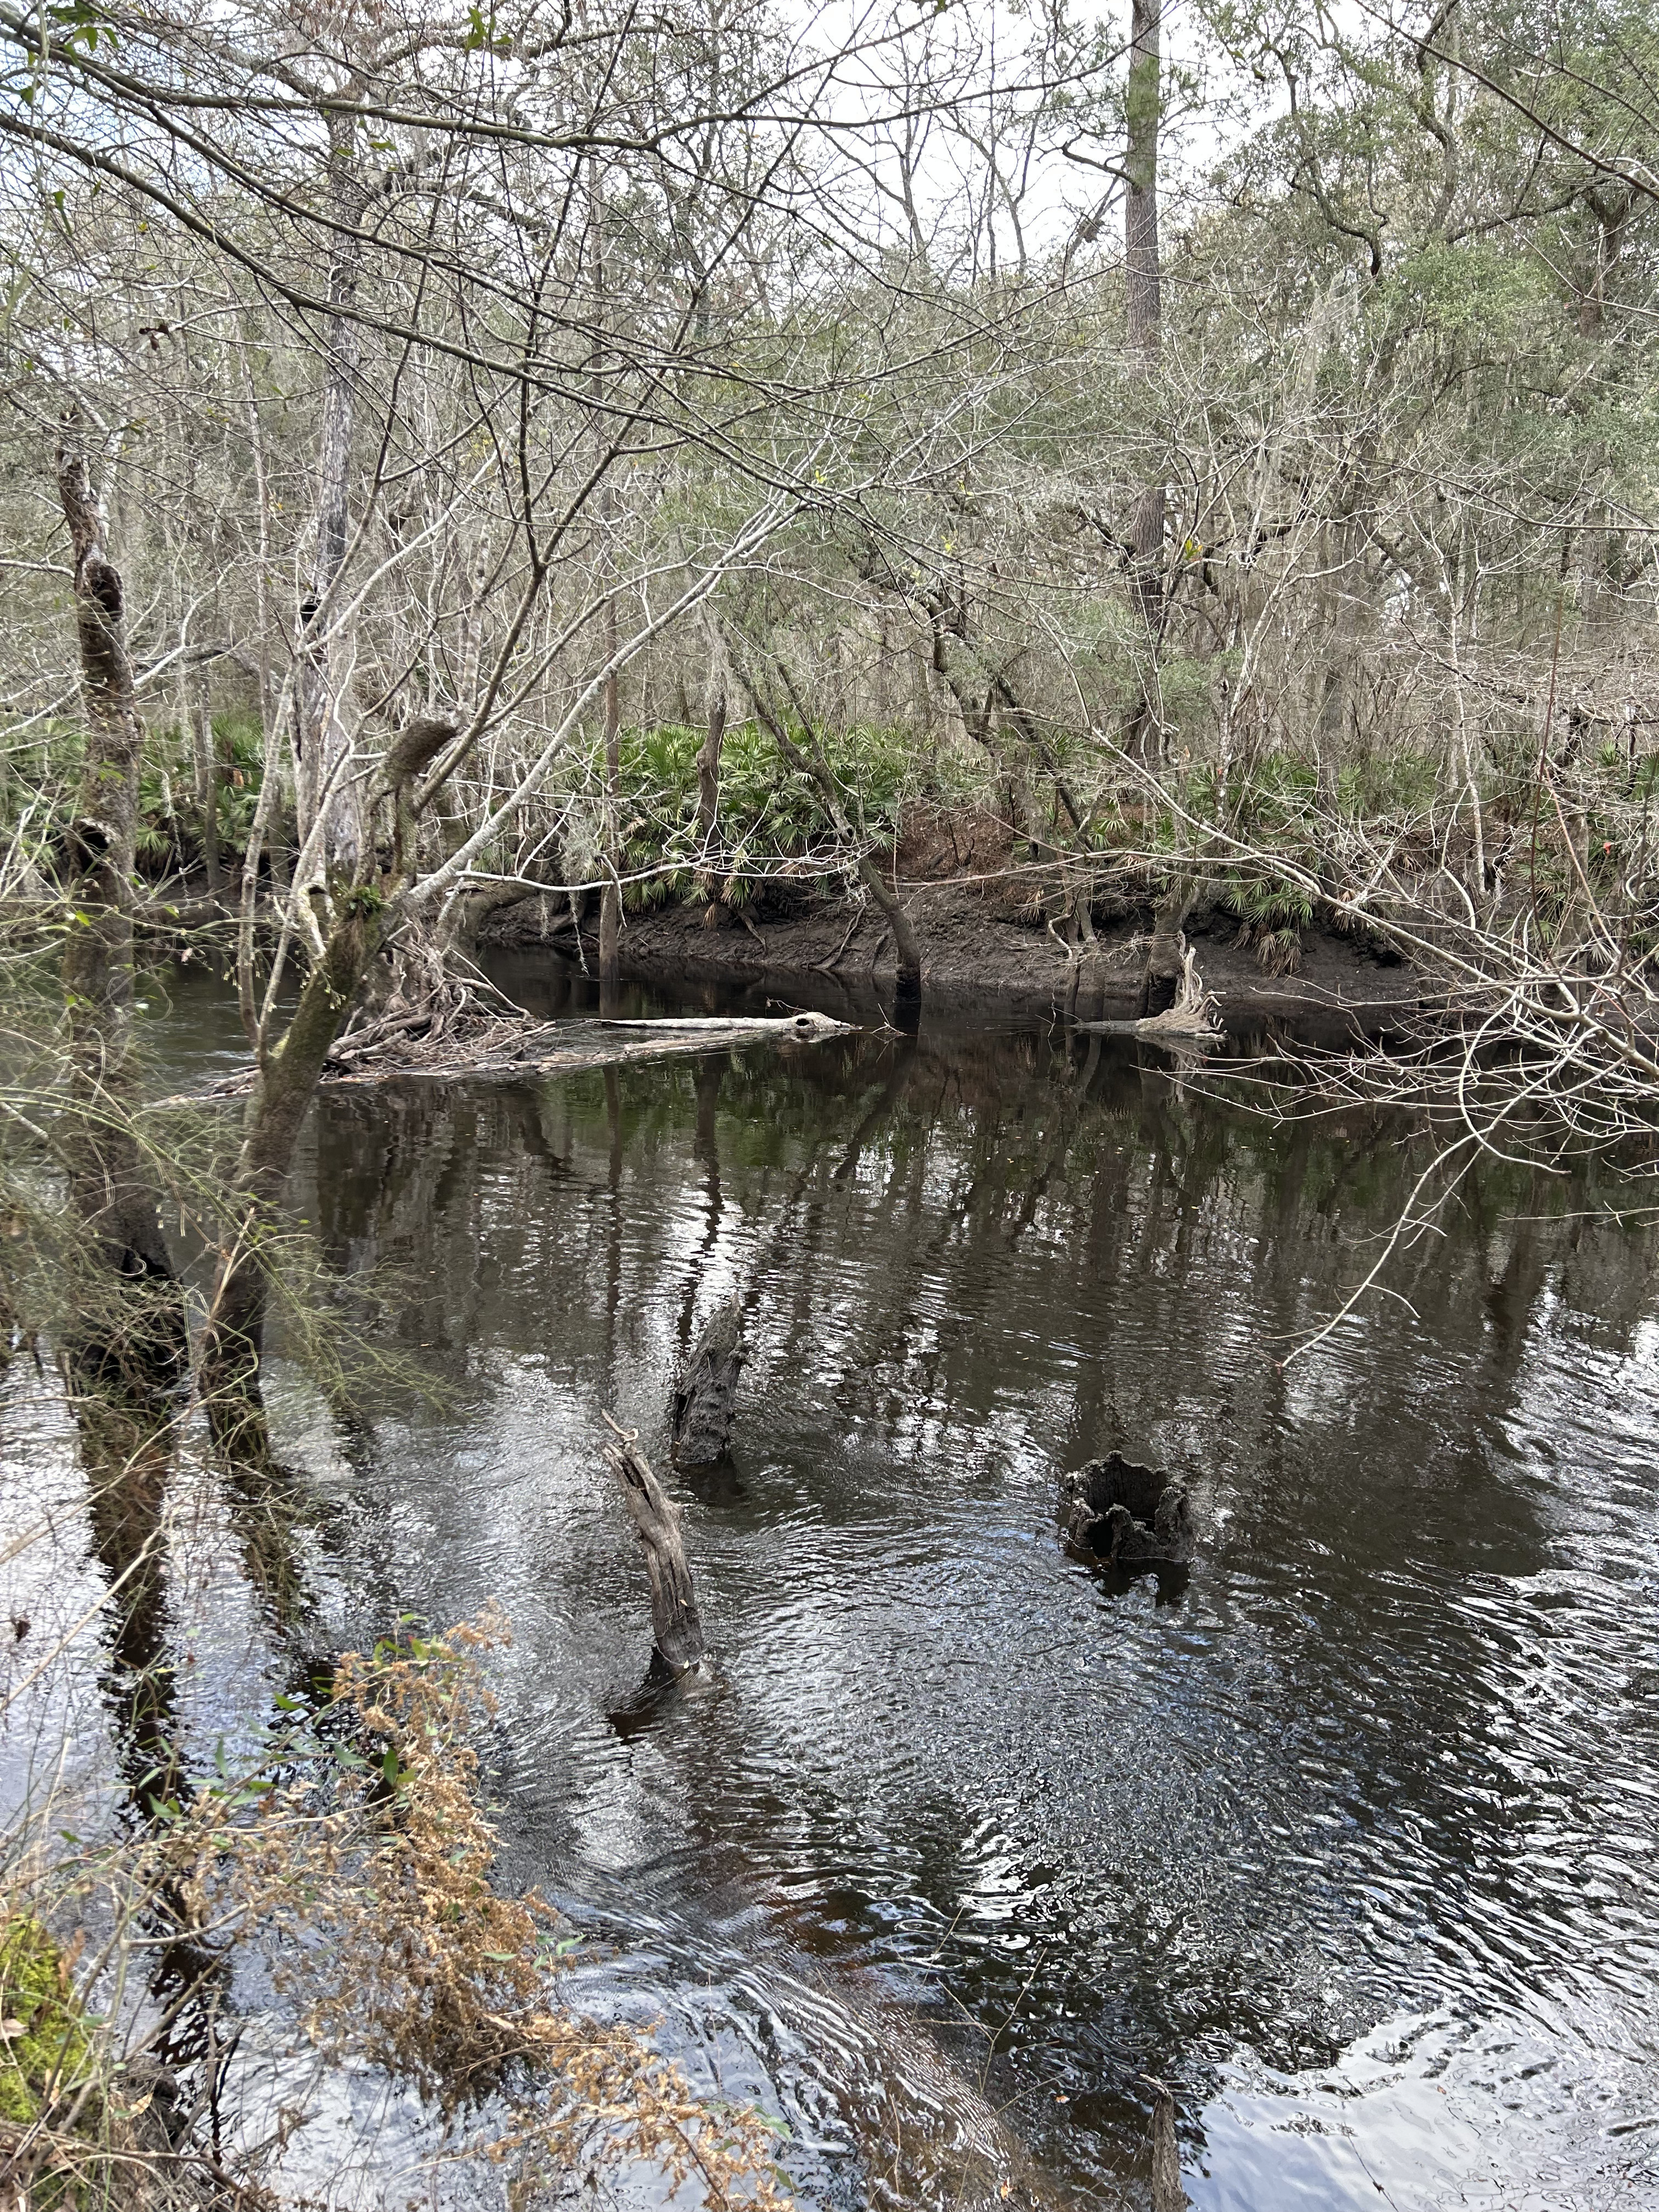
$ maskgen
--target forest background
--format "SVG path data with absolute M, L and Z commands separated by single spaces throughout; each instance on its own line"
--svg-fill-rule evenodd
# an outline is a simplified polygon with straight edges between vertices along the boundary
M 1279 973 L 1316 921 L 1437 959 L 1462 1001 L 1536 1042 L 1568 1021 L 1614 1028 L 1651 941 L 1653 34 L 1640 13 L 1451 9 L 1396 23 L 1370 9 L 1137 7 L 1124 22 L 1058 9 L 829 14 L 809 24 L 753 6 L 672 20 L 393 12 L 109 17 L 81 5 L 9 18 L 6 598 L 14 672 L 0 798 L 9 913 L 115 890 L 141 933 L 234 928 L 251 1036 L 368 890 L 387 917 L 334 956 L 351 1022 L 421 1007 L 496 909 L 548 892 L 597 912 L 605 971 L 632 909 L 679 898 L 751 918 L 846 889 L 881 908 L 902 972 L 921 968 L 904 885 L 945 872 L 1079 951 L 1100 915 L 1142 910 L 1166 940 L 1201 891 Z M 100 716 L 127 726 L 101 745 L 131 796 L 92 805 Z M 76 811 L 112 829 L 108 880 L 90 884 Z M 112 658 L 85 631 L 101 590 L 120 635 Z M 1558 971 L 1620 982 L 1559 1000 Z

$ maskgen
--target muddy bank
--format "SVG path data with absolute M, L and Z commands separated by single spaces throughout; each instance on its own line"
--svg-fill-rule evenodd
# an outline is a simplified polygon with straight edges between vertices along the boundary
M 909 900 L 912 921 L 923 953 L 925 992 L 932 1004 L 961 1012 L 992 1008 L 1027 1014 L 1070 1011 L 1079 1019 L 1127 1018 L 1135 1014 L 1151 914 L 1129 914 L 1099 927 L 1095 945 L 1078 958 L 1040 923 L 1007 918 L 973 892 L 949 884 L 925 885 Z M 627 916 L 620 945 L 623 971 L 641 981 L 691 976 L 739 986 L 790 986 L 799 997 L 892 985 L 896 966 L 890 936 L 878 911 L 827 898 L 742 917 L 720 906 L 680 905 Z M 1196 949 L 1200 975 L 1230 1028 L 1243 1031 L 1279 1018 L 1304 1026 L 1383 1032 L 1417 1008 L 1419 980 L 1410 967 L 1352 939 L 1315 928 L 1306 931 L 1295 973 L 1267 975 L 1231 915 L 1214 907 L 1189 915 L 1186 933 Z M 551 898 L 531 900 L 498 917 L 489 932 L 489 941 L 507 949 L 546 945 L 574 957 L 578 940 L 568 909 Z M 597 963 L 597 914 L 583 917 L 580 949 L 590 967 Z

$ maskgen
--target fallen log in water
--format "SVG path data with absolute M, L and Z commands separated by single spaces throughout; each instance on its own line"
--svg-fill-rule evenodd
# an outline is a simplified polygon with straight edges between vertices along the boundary
M 607 1414 L 605 1419 L 618 1441 L 606 1447 L 605 1462 L 617 1479 L 643 1553 L 652 1594 L 652 1618 L 656 1652 L 667 1669 L 678 1675 L 702 1664 L 707 1648 L 684 1547 L 681 1514 L 662 1489 L 631 1433 L 623 1430 Z
M 580 1018 L 545 1024 L 507 1018 L 492 1021 L 468 1037 L 449 1034 L 428 1054 L 411 1044 L 405 1058 L 356 1066 L 341 1053 L 325 1067 L 321 1087 L 360 1087 L 393 1079 L 500 1079 L 767 1044 L 809 1043 L 853 1032 L 855 1026 L 811 1011 L 785 1016 L 640 1018 Z M 158 1101 L 163 1106 L 196 1105 L 245 1096 L 253 1085 L 252 1067 L 228 1075 L 203 1092 Z
M 1225 1032 L 1206 1018 L 1190 1018 L 1172 1009 L 1159 1016 L 1134 1019 L 1103 1020 L 1076 1024 L 1075 1028 L 1083 1034 L 1129 1036 L 1149 1042 L 1199 1046 L 1224 1042 Z
M 676 1465 L 691 1468 L 715 1467 L 728 1454 L 738 1384 L 747 1351 L 743 1338 L 743 1303 L 735 1293 L 711 1314 L 692 1349 L 671 1397 L 670 1417 L 672 1458 Z
M 1110 1565 L 1185 1565 L 1193 1556 L 1195 1537 L 1186 1486 L 1179 1479 L 1128 1461 L 1116 1451 L 1061 1478 L 1067 1538 L 1075 1546 Z

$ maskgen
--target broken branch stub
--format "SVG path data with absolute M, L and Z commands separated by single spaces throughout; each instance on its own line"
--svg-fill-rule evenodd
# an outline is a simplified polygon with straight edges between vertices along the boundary
M 729 1449 L 737 1390 L 747 1351 L 743 1336 L 742 1298 L 735 1293 L 714 1311 L 699 1335 L 671 1397 L 670 1417 L 672 1458 L 677 1465 L 688 1468 L 713 1467 L 726 1456 Z
M 648 1463 L 629 1435 L 612 1423 L 617 1441 L 605 1447 L 606 1463 L 618 1480 L 643 1553 L 652 1594 L 652 1618 L 656 1649 L 665 1664 L 677 1674 L 700 1665 L 707 1649 L 684 1546 L 681 1515 L 659 1484 Z

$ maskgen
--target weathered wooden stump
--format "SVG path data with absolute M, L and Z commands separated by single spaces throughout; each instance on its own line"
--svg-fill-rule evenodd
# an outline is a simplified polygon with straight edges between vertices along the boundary
M 1061 1478 L 1061 1492 L 1069 1540 L 1112 1565 L 1187 1564 L 1192 1557 L 1196 1539 L 1185 1485 L 1176 1477 L 1132 1462 L 1115 1452 Z
M 1152 2130 L 1152 2212 L 1186 2212 L 1190 2202 L 1182 2185 L 1174 2098 L 1166 2086 L 1149 2076 L 1143 2077 L 1153 2094 Z
M 675 1465 L 690 1468 L 712 1467 L 725 1458 L 729 1449 L 737 1390 L 745 1356 L 741 1297 L 734 1294 L 714 1310 L 695 1343 L 670 1401 L 671 1454 Z
M 652 1594 L 652 1619 L 656 1652 L 673 1674 L 683 1674 L 702 1663 L 707 1649 L 684 1546 L 680 1512 L 662 1489 L 632 1436 L 611 1420 L 617 1442 L 606 1447 L 606 1463 L 618 1480 L 643 1553 Z

